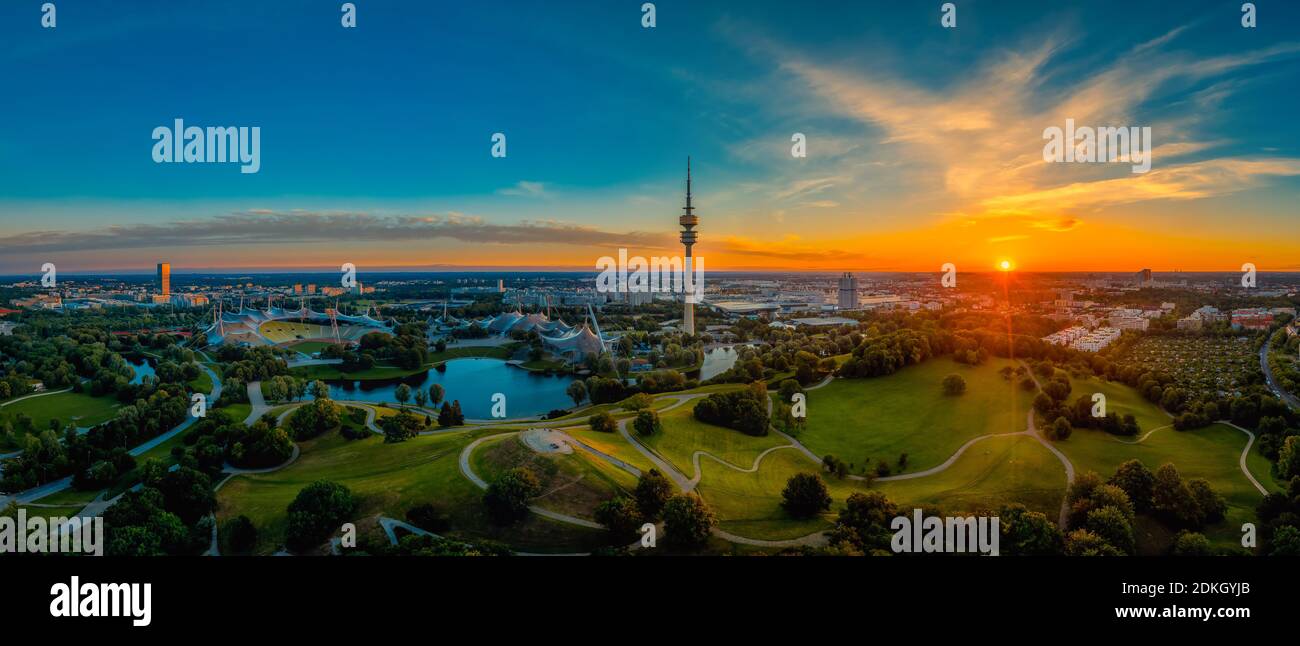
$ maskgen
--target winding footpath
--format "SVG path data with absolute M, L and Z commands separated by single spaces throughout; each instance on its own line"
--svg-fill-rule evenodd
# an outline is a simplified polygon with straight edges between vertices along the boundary
M 71 487 L 72 476 L 68 476 L 44 484 L 6 497 L 0 497 L 0 507 L 4 507 L 11 499 L 20 504 L 25 504 L 67 489 Z M 178 435 L 197 422 L 199 418 L 188 416 L 179 424 L 170 430 L 155 437 L 128 451 L 131 456 L 138 457 Z M 205 365 L 199 364 L 200 368 L 206 371 L 212 379 L 213 389 L 212 393 L 208 395 L 208 400 L 214 402 L 221 396 L 222 384 L 218 375 Z

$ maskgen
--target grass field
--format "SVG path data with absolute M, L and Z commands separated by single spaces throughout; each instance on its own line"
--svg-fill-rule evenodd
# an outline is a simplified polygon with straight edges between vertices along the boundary
M 332 342 L 318 341 L 304 341 L 288 345 L 289 349 L 309 355 L 319 352 L 334 344 Z
M 696 475 L 690 458 L 695 451 L 702 450 L 738 466 L 749 468 L 759 454 L 770 448 L 788 443 L 785 439 L 775 434 L 759 437 L 746 435 L 738 431 L 697 421 L 693 416 L 694 406 L 701 400 L 697 399 L 660 415 L 664 431 L 647 437 L 637 437 L 643 444 L 674 465 L 683 473 L 691 477 Z
M 479 433 L 448 433 L 417 437 L 402 443 L 386 444 L 378 437 L 355 441 L 344 440 L 338 433 L 331 433 L 301 444 L 302 454 L 294 464 L 273 473 L 240 475 L 230 480 L 218 493 L 220 522 L 241 514 L 250 516 L 259 532 L 258 553 L 274 552 L 283 541 L 286 507 L 303 487 L 318 479 L 332 480 L 348 486 L 359 498 L 358 529 L 364 531 L 375 524 L 374 518 L 380 514 L 402 519 L 409 507 L 430 502 L 446 510 L 451 519 L 450 536 L 468 539 L 488 539 L 501 541 L 525 551 L 562 552 L 588 549 L 603 542 L 604 532 L 552 522 L 533 516 L 515 526 L 504 528 L 491 525 L 481 501 L 482 491 L 458 472 L 458 452 Z
M 188 382 L 189 387 L 198 393 L 211 394 L 214 385 L 210 376 L 206 371 L 201 371 L 199 377 Z
M 1240 469 L 1239 458 L 1248 438 L 1243 432 L 1223 424 L 1214 424 L 1205 428 L 1186 431 L 1174 430 L 1168 415 L 1127 386 L 1094 378 L 1072 380 L 1071 400 L 1079 395 L 1100 392 L 1106 396 L 1107 409 L 1120 415 L 1133 414 L 1142 429 L 1137 437 L 1120 438 L 1097 430 L 1076 429 L 1069 439 L 1055 444 L 1071 459 L 1079 472 L 1094 471 L 1108 479 L 1120 464 L 1130 459 L 1139 459 L 1153 471 L 1165 463 L 1173 463 L 1184 479 L 1205 478 L 1228 502 L 1227 521 L 1203 531 L 1215 542 L 1224 545 L 1239 545 L 1241 523 L 1255 521 L 1255 508 L 1263 497 Z M 1270 491 L 1281 490 L 1270 474 L 1268 461 L 1253 449 L 1247 458 L 1247 466 L 1258 481 Z M 1131 443 L 1145 436 L 1140 443 Z
M 1003 503 L 1021 503 L 1031 510 L 1042 512 L 1055 522 L 1066 488 L 1065 470 L 1059 460 L 1033 438 L 1022 436 L 987 438 L 971 446 L 951 467 L 939 473 L 914 479 L 875 483 L 873 487 L 880 490 L 901 507 L 909 509 L 932 505 L 951 513 L 973 512 L 984 510 L 995 511 Z
M 19 431 L 19 426 L 16 420 L 19 414 L 24 414 L 32 418 L 32 430 L 37 433 L 48 429 L 50 420 L 57 419 L 63 425 L 74 423 L 80 427 L 88 427 L 113 419 L 121 403 L 112 395 L 96 397 L 84 393 L 64 392 L 15 400 L 0 408 L 0 422 L 8 421 Z
M 881 459 L 895 465 L 900 453 L 908 453 L 907 472 L 924 470 L 942 463 L 965 442 L 980 435 L 1024 431 L 1031 395 L 998 374 L 999 368 L 1011 362 L 996 359 L 979 366 L 962 365 L 947 358 L 935 358 L 884 377 L 864 379 L 836 379 L 826 386 L 807 393 L 807 426 L 798 439 L 819 455 L 831 454 L 852 465 L 854 473 L 862 473 L 869 459 L 872 465 Z M 958 396 L 944 396 L 940 385 L 945 376 L 956 373 L 966 380 L 966 392 Z
M 479 446 L 470 460 L 475 472 L 488 483 L 509 469 L 521 466 L 532 469 L 539 479 L 543 493 L 532 502 L 545 509 L 594 521 L 594 510 L 600 504 L 618 495 L 630 496 L 636 484 L 636 477 L 581 450 L 568 454 L 541 455 L 526 447 L 515 435 L 488 441 Z
M 562 429 L 567 433 L 587 445 L 601 452 L 612 456 L 641 470 L 643 473 L 654 467 L 653 463 L 640 452 L 630 445 L 617 433 L 608 433 L 591 430 L 588 426 Z

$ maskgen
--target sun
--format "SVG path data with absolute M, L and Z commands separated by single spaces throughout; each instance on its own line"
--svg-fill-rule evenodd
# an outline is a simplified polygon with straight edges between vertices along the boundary
M 1005 272 L 1010 272 L 1013 268 L 1013 262 L 1007 259 L 1003 259 L 997 265 L 999 270 Z

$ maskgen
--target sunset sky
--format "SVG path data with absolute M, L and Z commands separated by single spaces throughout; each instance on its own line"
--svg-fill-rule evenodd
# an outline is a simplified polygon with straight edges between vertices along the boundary
M 139 270 L 165 260 L 178 272 L 199 268 L 444 267 L 588 268 L 622 246 L 642 255 L 679 253 L 675 228 L 683 199 L 685 158 L 692 155 L 702 256 L 708 269 L 935 271 L 948 261 L 963 269 L 990 270 L 1007 257 L 1022 271 L 1234 271 L 1251 261 L 1262 271 L 1300 271 L 1300 3 L 1261 1 L 1257 29 L 1242 29 L 1238 1 L 1086 2 L 956 0 L 958 26 L 940 28 L 940 2 L 795 2 L 659 0 L 656 29 L 641 28 L 640 1 L 410 3 L 358 0 L 358 28 L 342 29 L 338 1 L 116 2 L 61 0 L 56 29 L 41 29 L 39 2 L 5 2 L 0 16 L 0 273 L 35 273 L 43 262 L 57 262 L 61 272 Z M 261 172 L 249 176 L 233 164 L 154 164 L 151 131 L 177 118 L 195 126 L 261 126 Z M 1070 119 L 1087 126 L 1150 126 L 1155 157 L 1149 173 L 1133 174 L 1129 164 L 1044 163 L 1042 130 Z M 508 135 L 508 158 L 489 156 L 494 131 Z M 789 155 L 795 131 L 809 139 L 806 160 Z

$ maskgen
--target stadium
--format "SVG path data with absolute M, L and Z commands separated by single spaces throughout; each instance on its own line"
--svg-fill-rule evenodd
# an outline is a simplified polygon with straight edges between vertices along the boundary
M 345 344 L 357 341 L 366 334 L 375 332 L 392 334 L 393 321 L 373 318 L 370 309 L 362 316 L 343 315 L 332 308 L 320 313 L 304 306 L 291 310 L 272 306 L 265 310 L 241 307 L 235 312 L 224 312 L 219 303 L 213 314 L 213 324 L 203 333 L 209 345 L 235 344 L 240 345 L 268 345 L 284 347 L 329 344 Z

